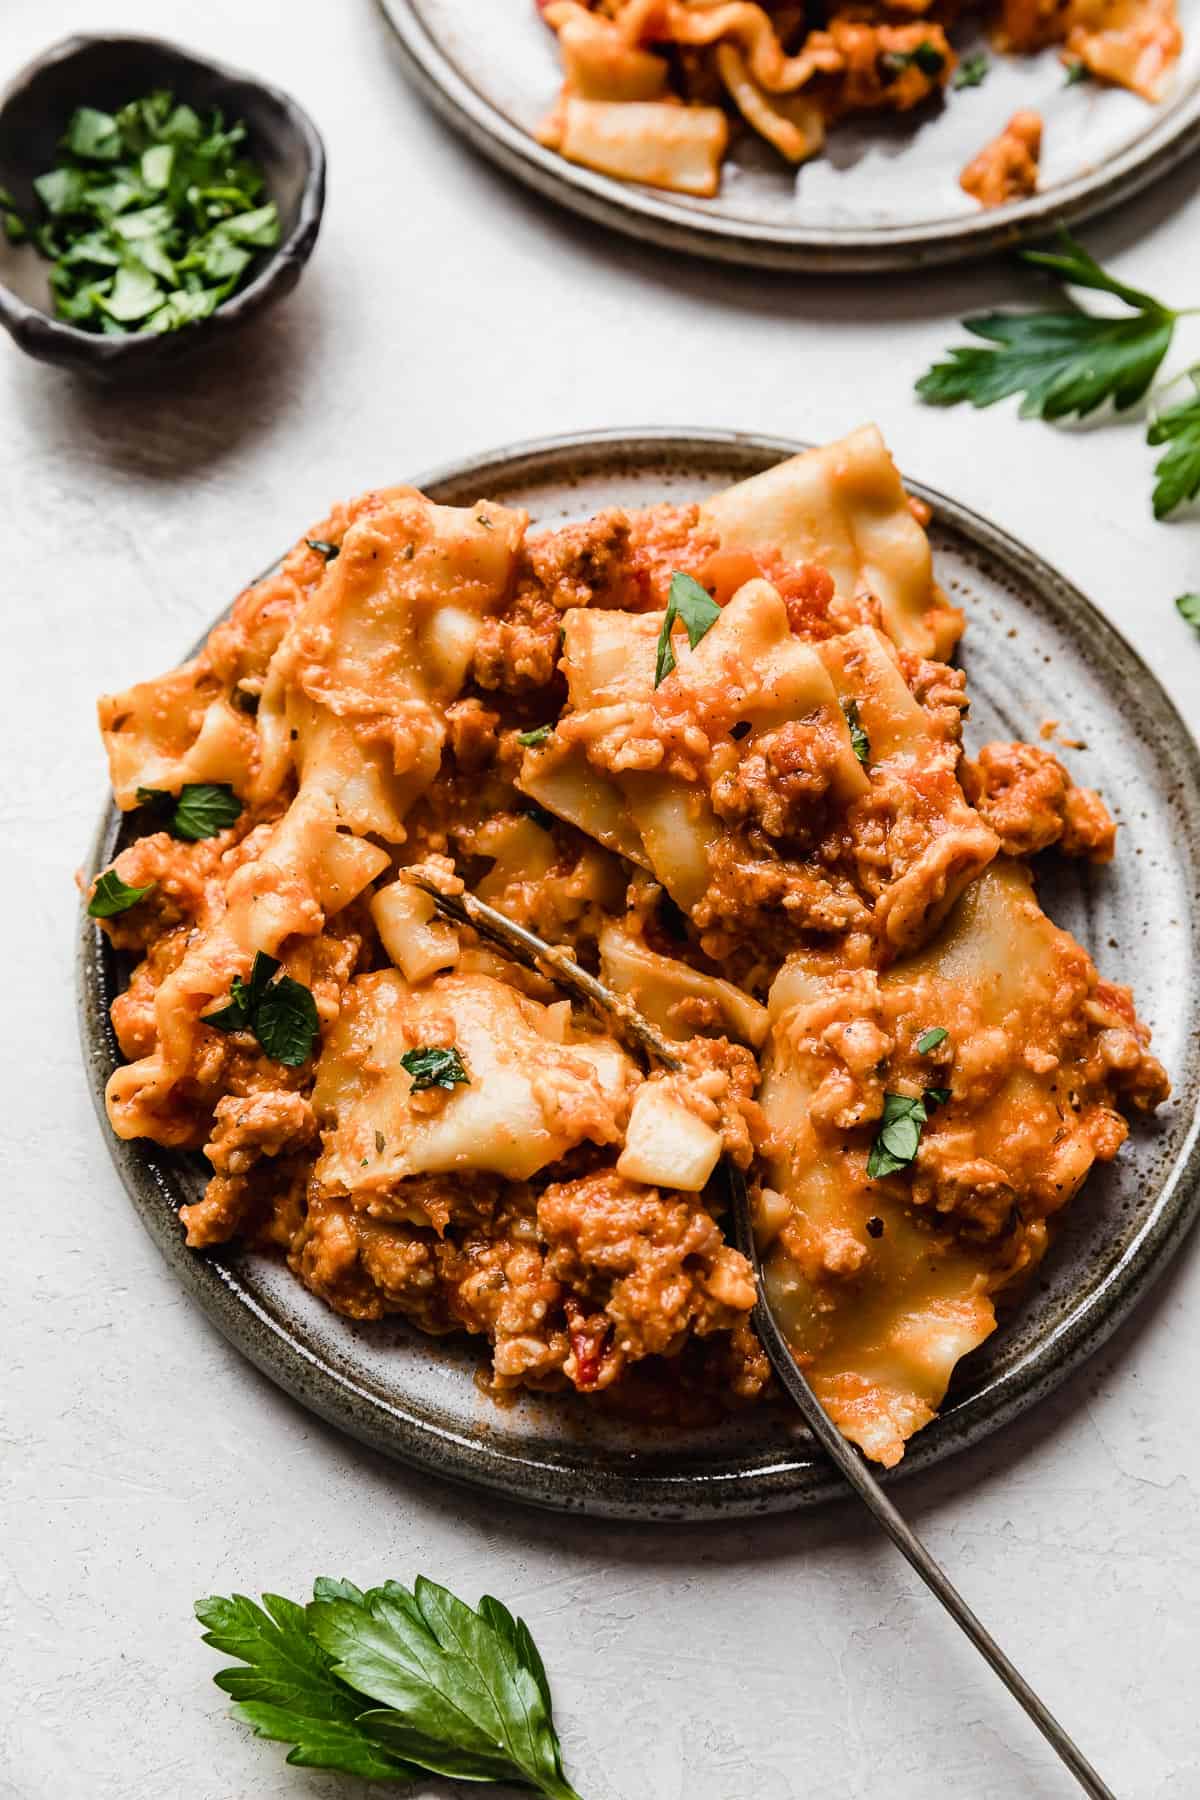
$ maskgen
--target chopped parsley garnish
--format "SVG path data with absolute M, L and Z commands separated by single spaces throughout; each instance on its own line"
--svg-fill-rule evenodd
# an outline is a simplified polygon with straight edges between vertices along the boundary
M 292 1745 L 288 1764 L 341 1771 L 368 1780 L 427 1784 L 427 1773 L 470 1782 L 512 1783 L 553 1800 L 581 1800 L 565 1776 L 546 1671 L 527 1626 L 489 1595 L 474 1610 L 444 1588 L 419 1576 L 411 1590 L 392 1580 L 364 1593 L 347 1581 L 319 1578 L 307 1607 L 268 1592 L 261 1607 L 246 1596 L 209 1597 L 194 1606 L 207 1645 L 236 1661 L 213 1678 L 233 1702 L 232 1715 L 262 1737 Z
M 1068 87 L 1092 80 L 1092 72 L 1086 63 L 1080 58 L 1072 58 L 1066 62 L 1066 70 L 1063 85 Z
M 861 765 L 867 766 L 870 755 L 870 744 L 868 735 L 860 721 L 858 702 L 853 698 L 841 700 L 841 708 L 845 717 L 854 754 Z
M 1175 606 L 1181 617 L 1196 630 L 1200 632 L 1200 593 L 1194 592 L 1188 592 L 1176 597 Z
M 655 688 L 675 669 L 676 663 L 671 642 L 671 633 L 676 620 L 683 622 L 690 646 L 694 650 L 720 616 L 720 608 L 702 586 L 690 575 L 676 570 L 670 580 L 668 603 L 657 642 L 654 684 Z
M 951 86 L 957 90 L 981 86 L 990 71 L 990 60 L 984 51 L 974 51 L 963 57 L 956 69 L 951 81 Z
M 400 1057 L 401 1065 L 411 1077 L 412 1092 L 438 1087 L 451 1091 L 455 1085 L 470 1084 L 470 1078 L 457 1048 L 444 1048 L 433 1046 L 413 1049 Z
M 6 188 L 0 185 L 0 225 L 9 241 L 14 244 L 24 242 L 28 236 L 27 226 L 17 210 L 14 198 Z
M 83 329 L 109 335 L 170 331 L 207 317 L 251 274 L 255 253 L 279 244 L 280 224 L 274 201 L 264 200 L 263 172 L 245 154 L 246 126 L 238 121 L 227 127 L 216 109 L 206 119 L 163 89 L 133 101 L 111 114 L 86 105 L 74 111 L 60 144 L 60 163 L 33 182 L 41 215 L 35 220 L 20 218 L 10 198 L 0 196 L 0 216 L 10 239 L 28 235 L 53 266 L 49 276 L 57 316 Z
M 949 1036 L 947 1029 L 942 1027 L 934 1027 L 926 1030 L 916 1039 L 915 1048 L 918 1054 L 927 1055 L 940 1046 Z
M 532 747 L 544 743 L 549 737 L 553 729 L 552 725 L 546 724 L 539 727 L 517 734 L 517 743 L 524 747 Z
M 308 547 L 315 552 L 321 554 L 327 564 L 337 558 L 340 553 L 340 546 L 324 540 L 318 540 L 306 538 L 305 541 Z
M 944 1104 L 950 1097 L 950 1089 L 931 1088 L 918 1098 L 886 1092 L 881 1124 L 871 1149 L 867 1166 L 868 1179 L 873 1180 L 889 1175 L 911 1165 L 917 1154 L 922 1128 L 928 1121 L 928 1106 Z
M 202 1016 L 202 1022 L 225 1032 L 250 1030 L 268 1057 L 288 1067 L 300 1067 L 308 1058 L 319 1030 L 319 1018 L 312 992 L 287 974 L 275 978 L 281 966 L 278 960 L 260 951 L 255 956 L 248 984 L 236 975 L 231 984 L 229 1003 L 217 1013 Z
M 228 784 L 184 784 L 177 799 L 168 791 L 138 786 L 136 794 L 138 804 L 163 817 L 164 826 L 175 836 L 187 841 L 198 841 L 213 837 L 236 822 L 244 808 Z
M 932 41 L 925 40 L 910 50 L 883 52 L 878 60 L 881 73 L 889 80 L 894 80 L 908 68 L 914 67 L 931 79 L 940 74 L 945 65 L 945 55 Z
M 134 887 L 126 884 L 111 867 L 99 876 L 87 908 L 88 916 L 98 919 L 107 919 L 127 911 L 149 894 L 156 885 L 153 881 L 142 887 Z

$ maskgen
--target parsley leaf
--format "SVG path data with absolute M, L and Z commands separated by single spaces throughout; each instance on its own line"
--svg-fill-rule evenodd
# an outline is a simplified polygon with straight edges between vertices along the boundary
M 990 71 L 990 59 L 983 51 L 974 51 L 963 57 L 956 69 L 951 81 L 952 88 L 958 90 L 980 86 Z
M 656 662 L 654 684 L 655 689 L 675 669 L 676 664 L 671 642 L 671 632 L 676 619 L 684 623 L 690 647 L 694 649 L 719 617 L 721 610 L 702 586 L 692 576 L 676 570 L 672 575 L 667 608 L 657 642 Z
M 845 717 L 854 754 L 861 765 L 867 766 L 870 756 L 870 744 L 868 734 L 860 723 L 858 702 L 853 698 L 841 700 L 841 708 Z
M 1066 70 L 1063 83 L 1063 87 L 1069 87 L 1092 80 L 1092 72 L 1084 61 L 1079 58 L 1072 58 L 1066 62 Z
M 250 1029 L 254 1013 L 268 985 L 281 966 L 279 960 L 262 952 L 257 952 L 252 965 L 250 983 L 244 983 L 240 976 L 234 976 L 231 986 L 230 1004 L 218 1014 L 203 1015 L 203 1022 L 225 1031 Z
M 120 914 L 131 908 L 148 895 L 157 884 L 153 881 L 143 887 L 134 887 L 126 884 L 111 867 L 102 873 L 96 881 L 92 896 L 88 903 L 87 912 L 91 918 L 106 919 Z
M 881 74 L 888 80 L 894 80 L 909 67 L 915 67 L 923 74 L 932 79 L 940 74 L 945 65 L 945 57 L 942 51 L 930 41 L 926 40 L 909 50 L 883 52 L 878 59 Z
M 1166 518 L 1176 507 L 1200 494 L 1200 364 L 1188 371 L 1195 390 L 1191 398 L 1158 414 L 1148 429 L 1147 441 L 1152 447 L 1166 444 L 1170 447 L 1155 465 L 1156 483 L 1153 492 L 1153 508 L 1156 519 Z
M 1064 232 L 1059 252 L 1026 252 L 1023 259 L 1071 284 L 1110 293 L 1132 309 L 1130 315 L 1103 317 L 1078 310 L 1018 314 L 990 314 L 963 321 L 966 329 L 996 347 L 952 346 L 948 361 L 934 365 L 917 381 L 916 392 L 929 404 L 949 406 L 966 400 L 981 409 L 1016 393 L 1023 394 L 1020 416 L 1051 419 L 1088 415 L 1109 398 L 1119 411 L 1130 407 L 1144 396 L 1171 342 L 1177 315 L 1157 300 L 1110 277 L 1085 250 Z
M 27 225 L 18 210 L 12 194 L 4 187 L 0 185 L 0 224 L 9 242 L 16 244 L 24 242 L 29 235 Z
M 261 1607 L 244 1596 L 202 1599 L 195 1607 L 209 1645 L 238 1659 L 239 1666 L 223 1669 L 213 1678 L 234 1700 L 233 1714 L 262 1736 L 293 1744 L 289 1763 L 334 1769 L 376 1780 L 415 1780 L 426 1772 L 472 1781 L 508 1781 L 530 1786 L 549 1800 L 581 1800 L 564 1774 L 546 1672 L 528 1628 L 489 1596 L 474 1610 L 439 1585 L 419 1577 L 411 1590 L 392 1580 L 364 1593 L 349 1582 L 319 1578 L 307 1608 L 267 1593 Z
M 306 538 L 305 542 L 309 548 L 323 556 L 327 564 L 337 558 L 340 553 L 340 546 L 324 540 L 317 540 Z
M 1175 601 L 1176 608 L 1182 618 L 1200 633 L 1200 593 L 1188 592 L 1178 596 Z
M 62 142 L 64 148 L 82 158 L 111 161 L 119 157 L 122 147 L 120 132 L 115 117 L 93 108 L 84 106 L 76 109 L 72 116 Z
M 416 1048 L 401 1056 L 401 1065 L 410 1076 L 413 1092 L 436 1087 L 452 1090 L 455 1085 L 470 1084 L 470 1078 L 457 1048 L 443 1048 L 434 1046 Z
M 915 1045 L 916 1052 L 920 1055 L 927 1055 L 940 1046 L 948 1038 L 949 1034 L 946 1028 L 934 1027 L 926 1030 L 917 1039 Z
M 885 1092 L 882 1121 L 868 1157 L 867 1178 L 873 1180 L 889 1175 L 911 1165 L 917 1154 L 922 1128 L 928 1121 L 928 1104 L 942 1104 L 950 1098 L 950 1091 L 946 1089 L 930 1089 L 917 1098 Z
M 532 747 L 544 743 L 549 737 L 553 729 L 551 725 L 547 724 L 528 731 L 517 733 L 517 743 L 524 747 Z
M 202 1015 L 202 1022 L 225 1032 L 249 1030 L 269 1058 L 289 1067 L 300 1067 L 308 1058 L 319 1029 L 319 1017 L 312 992 L 287 974 L 275 979 L 281 966 L 278 959 L 257 951 L 248 984 L 237 975 L 232 980 L 228 1005 L 215 1013 Z
M 263 1050 L 271 1059 L 289 1067 L 300 1067 L 308 1058 L 319 1029 L 319 1016 L 313 995 L 309 989 L 285 974 L 267 988 L 257 1006 L 252 1028 Z
M 187 784 L 182 787 L 170 821 L 170 829 L 175 836 L 188 841 L 207 840 L 235 823 L 244 809 L 228 784 Z M 139 799 L 146 790 L 139 790 Z
M 362 1710 L 362 1701 L 331 1674 L 332 1658 L 320 1648 L 309 1631 L 304 1608 L 275 1594 L 261 1596 L 267 1611 L 245 1596 L 211 1597 L 196 1602 L 195 1616 L 206 1629 L 202 1641 L 243 1665 L 221 1669 L 213 1679 L 233 1700 L 232 1715 L 260 1736 L 294 1745 L 287 1759 L 293 1765 L 332 1769 L 369 1779 L 411 1780 L 419 1773 L 371 1741 L 356 1722 Z

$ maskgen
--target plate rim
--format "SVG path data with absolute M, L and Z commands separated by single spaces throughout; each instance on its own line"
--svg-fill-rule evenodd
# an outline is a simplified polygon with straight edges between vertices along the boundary
M 104 1084 L 120 1057 L 108 1010 L 115 960 L 104 935 L 81 908 L 76 964 L 76 994 L 87 1083 L 105 1140 L 131 1205 L 174 1275 L 232 1345 L 300 1403 L 372 1449 L 427 1474 L 552 1511 L 645 1523 L 729 1519 L 810 1508 L 851 1496 L 837 1474 L 789 1454 L 789 1447 L 807 1439 L 784 1427 L 778 1452 L 698 1453 L 694 1471 L 685 1453 L 639 1453 L 637 1472 L 626 1455 L 606 1451 L 604 1467 L 586 1444 L 565 1438 L 562 1456 L 542 1457 L 532 1447 L 515 1454 L 490 1441 L 486 1425 L 477 1436 L 429 1417 L 417 1404 L 381 1394 L 299 1340 L 239 1278 L 236 1255 L 188 1251 L 179 1232 L 171 1181 L 173 1157 L 152 1144 L 117 1139 L 104 1115 Z M 1200 1213 L 1200 1118 L 1195 1114 L 1176 1156 L 1157 1184 L 1156 1200 L 1118 1262 L 1009 1368 L 998 1372 L 917 1437 L 888 1482 L 918 1475 L 997 1432 L 1079 1370 L 1129 1316 L 1169 1266 Z M 802 440 L 712 428 L 654 426 L 557 434 L 443 463 L 415 477 L 412 484 L 433 496 L 469 481 L 551 479 L 594 463 L 596 470 L 678 459 L 694 467 L 737 460 L 765 463 L 812 446 Z M 933 487 L 905 477 L 906 490 L 933 506 L 935 517 L 1087 624 L 1109 653 L 1125 660 L 1163 723 L 1195 793 L 1200 794 L 1200 750 L 1169 695 L 1139 653 L 1076 585 L 1014 536 Z M 103 867 L 111 858 L 123 817 L 110 799 L 101 816 L 86 866 Z
M 390 29 L 409 78 L 445 121 L 492 161 L 542 195 L 591 220 L 647 243 L 727 263 L 813 274 L 876 273 L 938 267 L 1011 249 L 1111 209 L 1167 174 L 1200 146 L 1200 78 L 1175 108 L 1153 120 L 1144 133 L 1098 167 L 1040 194 L 958 220 L 877 228 L 785 227 L 697 215 L 667 194 L 590 171 L 544 147 L 474 88 L 436 43 L 409 0 L 375 0 Z

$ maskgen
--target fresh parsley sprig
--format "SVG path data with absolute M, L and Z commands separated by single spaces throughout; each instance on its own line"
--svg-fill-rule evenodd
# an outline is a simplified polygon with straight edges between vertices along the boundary
M 256 952 L 248 984 L 238 976 L 233 977 L 228 1004 L 216 1013 L 202 1015 L 202 1022 L 224 1032 L 251 1031 L 268 1057 L 289 1067 L 299 1067 L 308 1059 L 319 1030 L 319 1017 L 312 991 L 285 974 L 275 980 L 281 965 L 277 959 L 262 952 Z
M 945 361 L 934 364 L 916 383 L 917 394 L 930 405 L 951 406 L 965 401 L 981 409 L 1020 393 L 1020 417 L 1053 420 L 1088 416 L 1109 400 L 1118 412 L 1130 409 L 1147 395 L 1174 337 L 1177 323 L 1195 309 L 1176 309 L 1108 274 L 1080 244 L 1062 231 L 1057 252 L 1021 252 L 1024 261 L 1055 276 L 1063 285 L 1107 293 L 1129 310 L 1120 314 L 1095 314 L 1073 305 L 1069 310 L 990 314 L 964 320 L 964 327 L 988 346 L 952 346 Z M 1170 446 L 1156 466 L 1153 512 L 1160 520 L 1200 491 L 1200 375 L 1191 371 L 1198 395 L 1158 415 L 1149 426 L 1147 441 Z
M 690 647 L 694 649 L 720 616 L 721 609 L 703 587 L 692 576 L 676 570 L 672 575 L 669 588 L 668 603 L 657 642 L 654 684 L 655 689 L 675 669 L 676 664 L 670 633 L 677 620 L 684 624 Z
M 1151 446 L 1168 445 L 1167 449 L 1156 465 L 1156 483 L 1152 498 L 1155 518 L 1163 519 L 1180 504 L 1195 498 L 1200 491 L 1200 364 L 1186 371 L 1194 390 L 1190 398 L 1157 414 L 1152 420 L 1146 439 Z
M 348 1581 L 319 1578 L 307 1607 L 273 1594 L 263 1594 L 261 1606 L 245 1596 L 209 1597 L 194 1607 L 208 1645 L 238 1661 L 213 1678 L 233 1700 L 232 1715 L 263 1737 L 290 1744 L 288 1764 L 333 1769 L 375 1781 L 415 1781 L 428 1773 L 475 1782 L 517 1782 L 552 1800 L 581 1800 L 564 1773 L 545 1668 L 527 1627 L 498 1601 L 485 1595 L 476 1611 L 439 1585 L 419 1577 L 411 1590 L 392 1580 L 364 1593 Z

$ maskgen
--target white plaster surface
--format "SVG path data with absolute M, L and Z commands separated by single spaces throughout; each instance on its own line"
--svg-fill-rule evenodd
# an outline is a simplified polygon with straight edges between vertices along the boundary
M 718 424 L 821 437 L 877 417 L 906 469 L 983 510 L 1060 564 L 1134 640 L 1191 718 L 1200 702 L 1200 646 L 1170 606 L 1177 591 L 1200 585 L 1200 525 L 1150 520 L 1150 455 L 1129 423 L 1060 433 L 1012 414 L 924 411 L 910 388 L 962 314 L 1030 291 L 1002 264 L 912 279 L 806 282 L 711 270 L 598 233 L 511 186 L 448 135 L 407 89 L 369 0 L 107 0 L 2 0 L 0 80 L 60 34 L 103 25 L 162 31 L 272 76 L 308 103 L 327 137 L 332 173 L 324 236 L 298 294 L 226 356 L 138 396 L 91 390 L 0 345 L 0 572 L 5 638 L 0 817 L 5 980 L 0 1440 L 0 1798 L 13 1800 L 362 1800 L 357 1784 L 294 1769 L 227 1719 L 190 1611 L 197 1594 L 267 1587 L 300 1596 L 318 1571 L 369 1581 L 424 1571 L 472 1597 L 491 1589 L 527 1615 L 551 1669 L 570 1770 L 590 1800 L 1067 1800 L 1072 1782 L 896 1556 L 852 1510 L 706 1529 L 602 1527 L 509 1509 L 404 1473 L 313 1420 L 240 1359 L 177 1290 L 136 1221 L 112 1172 L 80 1073 L 70 969 L 76 910 L 70 883 L 103 795 L 92 696 L 172 663 L 233 592 L 336 495 L 531 434 L 645 422 Z M 1150 1301 L 1082 1375 L 1032 1417 L 938 1474 L 904 1488 L 903 1502 L 979 1610 L 1125 1800 L 1191 1800 L 1198 1794 L 1200 1257 L 1192 1243 Z M 1196 163 L 1086 238 L 1129 279 L 1185 303 L 1200 301 Z M 1175 361 L 1200 358 L 1200 322 Z

